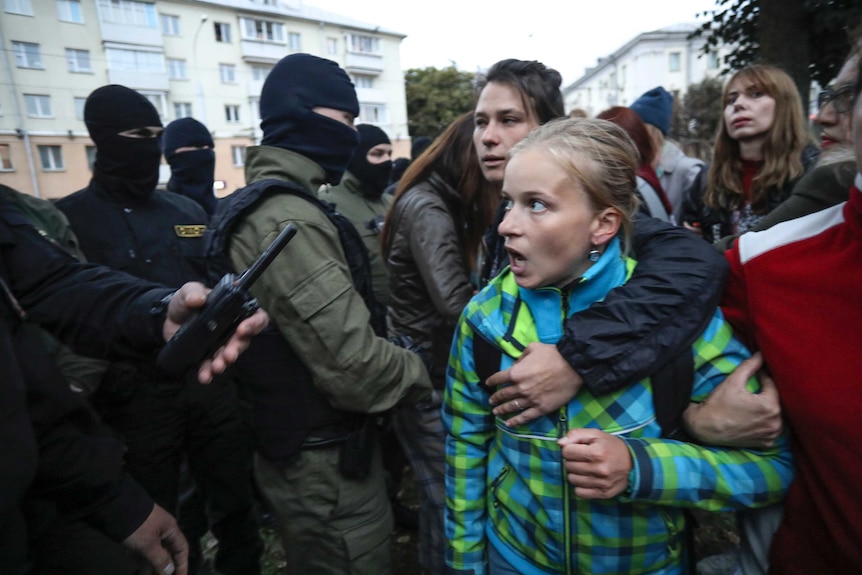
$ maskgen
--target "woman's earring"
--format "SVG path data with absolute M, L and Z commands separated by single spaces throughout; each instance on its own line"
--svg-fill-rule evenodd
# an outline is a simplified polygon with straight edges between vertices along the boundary
M 593 246 L 589 253 L 589 261 L 593 263 L 594 263 L 598 261 L 600 256 L 601 255 L 596 246 Z

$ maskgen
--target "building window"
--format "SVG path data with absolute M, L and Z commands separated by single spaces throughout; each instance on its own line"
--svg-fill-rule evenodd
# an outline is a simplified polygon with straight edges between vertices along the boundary
M 50 96 L 46 95 L 40 95 L 24 94 L 23 96 L 28 116 L 36 118 L 47 118 L 52 117 L 52 113 L 50 100 Z
M 192 104 L 187 102 L 176 102 L 173 104 L 174 110 L 174 115 L 175 119 L 178 119 L 192 116 Z
M 64 170 L 63 156 L 61 146 L 49 145 L 39 145 L 37 148 L 41 163 L 42 169 L 45 171 L 57 171 Z
M 183 80 L 187 79 L 186 66 L 186 61 L 182 59 L 167 58 L 168 75 L 170 79 L 179 80 Z
M 238 105 L 225 105 L 226 121 L 235 123 L 240 121 L 240 109 Z
M 13 171 L 13 166 L 11 160 L 11 148 L 9 144 L 0 144 L 0 171 Z
M 301 37 L 300 33 L 290 32 L 288 35 L 288 46 L 290 50 L 296 52 L 301 51 L 302 48 L 301 43 Z
M 165 94 L 162 92 L 157 92 L 139 91 L 145 98 L 153 104 L 161 118 L 166 118 L 166 103 Z
M 361 123 L 383 124 L 388 123 L 388 112 L 385 104 L 360 104 L 360 108 L 359 119 Z
M 30 0 L 5 0 L 5 11 L 9 13 L 32 16 L 33 12 Z
M 681 52 L 670 52 L 668 55 L 668 68 L 669 72 L 679 72 L 681 69 Z
M 374 76 L 357 74 L 352 78 L 356 88 L 369 88 L 369 89 L 374 87 Z
M 237 167 L 245 166 L 246 146 L 231 146 L 231 153 L 232 157 L 233 165 Z
M 231 43 L 231 33 L 230 24 L 218 22 L 214 22 L 215 38 L 217 42 L 226 43 Z
M 160 14 L 159 16 L 163 35 L 168 36 L 180 36 L 180 19 L 178 16 L 165 14 Z
M 368 53 L 372 53 L 376 54 L 380 52 L 379 38 L 367 35 L 351 34 L 350 37 L 350 50 L 354 52 Z
M 157 27 L 158 21 L 154 3 L 142 2 L 134 0 L 98 0 L 99 10 L 100 16 L 104 22 L 116 24 L 148 27 L 153 28 Z
M 84 120 L 84 109 L 86 101 L 86 97 L 75 97 L 74 100 L 76 119 L 80 120 Z
M 57 14 L 60 21 L 75 23 L 84 23 L 80 0 L 56 0 Z
M 338 55 L 338 42 L 337 38 L 331 37 L 327 37 L 326 41 L 327 51 L 327 55 Z
M 12 44 L 15 57 L 16 67 L 23 68 L 44 69 L 42 62 L 40 48 L 39 44 L 24 42 L 19 42 L 13 41 Z
M 85 149 L 86 156 L 89 170 L 92 172 L 93 171 L 96 157 L 96 146 L 87 145 Z
M 219 64 L 220 76 L 222 83 L 236 83 L 236 66 L 232 64 Z
M 66 48 L 66 56 L 68 67 L 68 71 L 71 73 L 92 73 L 92 68 L 90 60 L 90 55 L 88 50 L 70 49 Z
M 111 70 L 124 70 L 145 73 L 156 73 L 163 74 L 165 71 L 163 54 L 159 52 L 154 52 L 139 50 L 131 50 L 111 48 L 107 48 L 106 53 L 107 61 Z
M 253 81 L 264 81 L 272 69 L 272 66 L 253 65 L 251 66 Z
M 717 51 L 710 51 L 707 56 L 707 68 L 711 70 L 715 70 L 719 68 L 719 56 Z
M 259 125 L 261 120 L 260 111 L 260 98 L 250 98 L 250 105 L 252 113 L 254 116 L 254 124 Z
M 285 43 L 284 29 L 284 25 L 276 22 L 246 18 L 241 18 L 241 28 L 244 39 L 255 40 L 283 44 Z

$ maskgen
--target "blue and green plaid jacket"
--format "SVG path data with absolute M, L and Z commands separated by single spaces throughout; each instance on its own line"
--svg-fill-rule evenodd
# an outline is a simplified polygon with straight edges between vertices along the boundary
M 786 437 L 771 451 L 706 447 L 662 438 L 656 422 L 649 378 L 608 396 L 594 397 L 585 389 L 557 413 L 515 428 L 506 428 L 490 411 L 487 392 L 479 387 L 473 359 L 473 339 L 481 336 L 502 350 L 501 369 L 508 368 L 530 342 L 556 343 L 563 333 L 563 318 L 602 299 L 610 289 L 625 282 L 635 262 L 621 259 L 615 242 L 568 294 L 554 288 L 520 289 L 507 269 L 471 300 L 461 317 L 452 345 L 443 413 L 447 428 L 446 525 L 448 567 L 464 573 L 484 574 L 487 566 L 486 546 L 490 543 L 521 573 L 587 573 L 592 574 L 681 573 L 685 522 L 683 508 L 721 510 L 762 506 L 782 500 L 794 473 Z M 557 441 L 571 428 L 597 428 L 621 437 L 629 447 L 634 466 L 626 494 L 609 500 L 579 500 L 567 482 Z M 693 346 L 695 373 L 692 401 L 701 400 L 750 353 L 735 338 L 719 310 L 714 318 Z

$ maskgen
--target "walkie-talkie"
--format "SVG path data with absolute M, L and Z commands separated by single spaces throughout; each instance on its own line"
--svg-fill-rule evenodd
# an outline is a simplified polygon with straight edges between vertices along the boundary
M 160 352 L 155 363 L 166 374 L 175 378 L 181 378 L 191 369 L 196 367 L 227 341 L 241 321 L 255 313 L 259 306 L 258 301 L 247 291 L 296 233 L 297 229 L 293 224 L 288 224 L 252 265 L 238 277 L 231 273 L 224 275 L 208 296 L 205 304 L 197 315 L 179 329 Z

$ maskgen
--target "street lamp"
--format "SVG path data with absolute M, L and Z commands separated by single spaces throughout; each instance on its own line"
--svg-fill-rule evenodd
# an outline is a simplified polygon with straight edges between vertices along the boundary
M 199 34 L 204 25 L 208 20 L 208 15 L 202 15 L 201 18 L 200 23 L 195 33 L 193 41 L 193 52 L 195 67 L 196 87 L 196 91 L 201 122 L 205 125 L 207 125 L 206 109 L 205 108 L 202 84 L 200 78 L 200 69 L 198 65 L 197 50 L 197 42 Z

